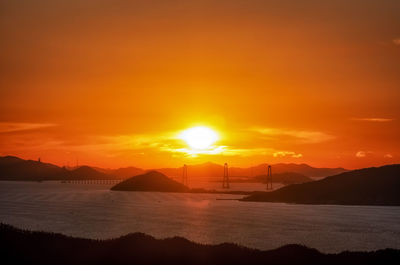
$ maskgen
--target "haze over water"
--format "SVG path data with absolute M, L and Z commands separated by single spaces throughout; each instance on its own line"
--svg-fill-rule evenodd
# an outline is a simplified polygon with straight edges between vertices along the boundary
M 158 238 L 179 236 L 201 243 L 212 243 L 233 242 L 246 246 L 261 249 L 270 249 L 291 243 L 303 244 L 325 252 L 337 252 L 347 250 L 371 250 L 387 248 L 400 248 L 400 207 L 317 205 L 299 205 L 276 203 L 261 203 L 241 202 L 234 200 L 216 200 L 242 197 L 233 195 L 161 193 L 153 192 L 128 192 L 110 191 L 108 185 L 97 185 L 63 184 L 56 182 L 33 183 L 29 182 L 4 182 L 0 182 L 0 221 L 23 228 L 56 232 L 74 236 L 102 239 L 112 238 L 134 232 L 143 232 Z

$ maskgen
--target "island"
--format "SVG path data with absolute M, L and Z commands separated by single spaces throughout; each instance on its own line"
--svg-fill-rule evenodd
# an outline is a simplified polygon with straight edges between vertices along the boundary
M 299 184 L 290 185 L 271 192 L 255 192 L 240 200 L 245 201 L 270 202 L 279 202 L 305 204 L 328 204 L 351 205 L 379 205 L 396 206 L 400 205 L 400 164 L 396 164 L 379 167 L 375 167 L 355 170 L 328 177 L 322 180 Z
M 190 190 L 188 187 L 174 180 L 159 172 L 155 171 L 150 171 L 140 175 L 134 176 L 119 183 L 112 187 L 111 190 L 124 191 L 145 191 L 168 192 L 189 192 Z

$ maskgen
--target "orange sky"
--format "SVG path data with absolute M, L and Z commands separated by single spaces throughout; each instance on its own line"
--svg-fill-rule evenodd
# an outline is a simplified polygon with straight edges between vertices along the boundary
M 16 155 L 25 158 L 37 158 L 62 165 L 79 163 L 108 167 L 132 165 L 145 168 L 171 166 L 208 161 L 243 166 L 259 163 L 294 162 L 321 166 L 355 168 L 400 162 L 400 2 L 396 0 L 280 1 L 243 0 L 217 1 L 94 1 L 85 0 L 21 1 L 2 1 L 0 10 L 0 155 Z M 223 149 L 217 154 L 200 154 L 195 157 L 180 151 L 188 146 L 176 137 L 178 132 L 195 125 L 210 126 L 221 134 L 221 139 L 214 145 Z

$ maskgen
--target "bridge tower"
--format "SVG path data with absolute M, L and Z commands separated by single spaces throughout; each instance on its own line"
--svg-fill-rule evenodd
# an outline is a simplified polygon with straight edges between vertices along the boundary
M 271 165 L 267 165 L 267 175 L 266 180 L 267 186 L 267 190 L 271 190 L 273 189 L 272 182 L 272 169 Z
M 187 165 L 185 164 L 183 165 L 182 180 L 182 184 L 186 186 L 188 185 L 187 170 Z
M 223 180 L 222 187 L 228 189 L 230 188 L 229 177 L 229 170 L 228 165 L 226 162 L 224 165 L 224 169 Z

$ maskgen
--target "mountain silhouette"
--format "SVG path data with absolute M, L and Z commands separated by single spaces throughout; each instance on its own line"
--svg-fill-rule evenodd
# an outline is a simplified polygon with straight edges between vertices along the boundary
M 32 160 L 24 160 L 16 157 L 10 156 L 0 157 L 0 180 L 25 180 L 29 181 L 52 180 L 57 180 L 64 179 L 68 178 L 70 173 L 67 169 L 63 168 L 50 164 Z
M 255 192 L 251 195 L 241 200 L 246 201 L 284 202 L 290 203 L 313 204 L 333 204 L 356 205 L 400 205 L 400 164 L 375 167 L 351 171 L 328 177 L 321 180 L 302 184 L 296 184 L 287 186 L 272 192 Z
M 165 175 L 159 172 L 155 171 L 151 171 L 144 174 L 132 177 L 119 183 L 111 188 L 111 190 L 128 191 L 148 191 L 169 192 L 188 192 L 189 188 L 180 183 L 173 180 L 169 178 Z
M 25 181 L 37 181 L 60 180 L 74 180 L 97 179 L 114 179 L 118 177 L 97 171 L 92 168 L 87 166 L 83 166 L 70 170 L 64 167 L 59 167 L 55 165 L 32 160 L 25 160 L 11 156 L 7 156 L 5 157 L 0 157 L 0 180 Z
M 318 168 L 312 167 L 306 164 L 282 163 L 278 163 L 276 164 L 271 164 L 273 174 L 288 173 L 288 172 L 301 174 L 307 177 L 314 178 L 321 178 L 342 173 L 348 171 L 343 168 Z M 246 168 L 232 167 L 230 169 L 230 174 L 233 176 L 253 176 L 262 175 L 266 174 L 266 170 L 267 164 L 261 164 L 256 166 Z
M 77 179 L 111 179 L 115 178 L 124 179 L 147 172 L 146 170 L 135 167 L 129 167 L 114 169 L 106 169 L 102 168 L 85 166 L 70 168 L 61 167 L 47 163 L 31 160 L 26 160 L 11 156 L 0 157 L 0 180 L 18 180 L 35 181 L 54 180 Z M 277 180 L 285 177 L 278 175 L 283 173 L 300 174 L 312 178 L 319 178 L 340 173 L 347 171 L 342 168 L 315 168 L 305 164 L 275 164 L 272 165 L 273 179 Z M 202 164 L 192 165 L 188 165 L 188 176 L 191 181 L 201 180 L 204 181 L 218 181 L 222 178 L 223 172 L 223 165 L 208 162 Z M 232 177 L 248 178 L 249 181 L 253 181 L 255 176 L 264 175 L 266 172 L 266 164 L 261 164 L 250 168 L 229 167 L 229 175 Z M 176 168 L 162 168 L 154 170 L 162 173 L 171 178 L 180 178 L 182 175 L 182 167 Z M 289 183 L 298 183 L 305 182 L 304 177 L 303 180 Z M 298 175 L 296 178 L 301 179 Z
M 285 185 L 294 184 L 306 183 L 307 182 L 313 181 L 313 179 L 302 174 L 293 172 L 286 172 L 282 173 L 277 173 L 272 176 L 272 182 L 277 183 L 281 183 Z M 255 179 L 255 180 L 262 183 L 266 183 L 267 179 L 267 175 L 260 175 L 253 178 Z
M 133 176 L 142 174 L 146 172 L 145 170 L 140 168 L 134 167 L 127 167 L 115 169 L 107 169 L 96 167 L 94 167 L 94 169 L 100 172 L 111 175 L 116 176 L 122 179 L 125 179 Z
M 298 173 L 292 172 L 286 172 L 284 173 L 277 173 L 272 176 L 272 182 L 275 183 L 279 183 L 284 185 L 295 184 L 305 183 L 307 182 L 314 181 L 314 179 L 308 177 Z M 258 175 L 254 177 L 252 177 L 230 176 L 230 182 L 233 183 L 267 183 L 267 175 Z M 222 182 L 222 178 L 218 178 L 215 182 Z
M 115 176 L 108 174 L 103 173 L 96 170 L 88 166 L 81 166 L 70 171 L 70 174 L 69 179 L 85 179 L 92 180 L 99 179 L 97 180 L 106 179 L 111 179 L 116 178 Z
M 291 173 L 295 173 L 303 175 L 310 178 L 320 178 L 345 172 L 348 170 L 341 168 L 315 168 L 305 164 L 288 164 L 281 163 L 277 164 L 272 164 L 272 174 Z M 188 175 L 191 180 L 201 179 L 204 180 L 217 180 L 221 179 L 223 170 L 223 165 L 208 162 L 203 164 L 193 165 L 188 165 Z M 251 178 L 255 176 L 267 174 L 266 173 L 267 164 L 261 164 L 256 166 L 247 168 L 233 167 L 229 167 L 229 175 L 232 177 L 247 177 Z M 182 174 L 182 167 L 177 168 L 166 168 L 154 169 L 170 177 L 180 177 Z
M 191 180 L 210 180 L 218 178 L 218 179 L 222 177 L 223 171 L 223 166 L 214 163 L 208 162 L 207 163 L 192 165 L 187 165 L 188 170 L 188 174 Z M 183 168 L 179 167 L 180 168 L 166 168 L 154 169 L 170 177 L 178 177 L 182 176 L 182 172 Z

